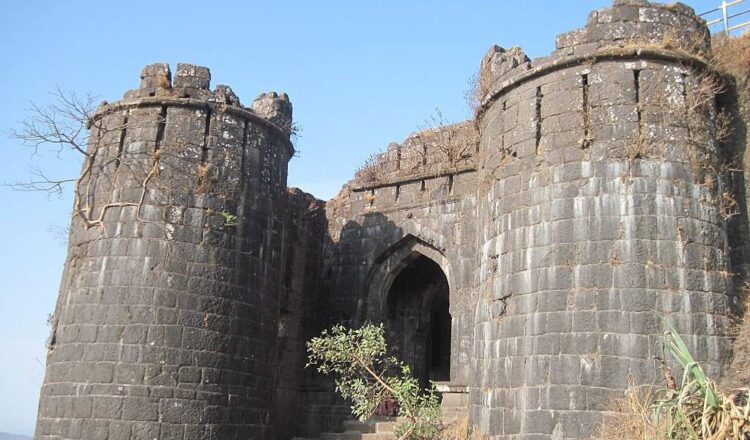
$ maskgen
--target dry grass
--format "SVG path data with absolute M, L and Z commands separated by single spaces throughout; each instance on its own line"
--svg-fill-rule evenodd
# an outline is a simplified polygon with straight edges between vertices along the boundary
M 414 136 L 426 149 L 419 149 L 425 154 L 436 153 L 436 159 L 443 163 L 445 167 L 456 167 L 466 162 L 472 158 L 479 142 L 479 133 L 475 124 L 471 121 L 453 124 L 446 122 L 441 111 L 437 108 L 423 129 Z
M 712 40 L 712 58 L 711 62 L 712 66 L 722 73 L 730 76 L 734 79 L 739 90 L 746 91 L 750 83 L 750 32 L 737 37 L 733 37 L 722 34 L 715 35 Z
M 452 124 L 445 121 L 441 112 L 437 108 L 435 113 L 418 132 L 411 134 L 403 143 L 390 146 L 387 152 L 380 152 L 370 155 L 363 165 L 355 172 L 355 179 L 358 183 L 366 185 L 384 181 L 388 178 L 411 176 L 418 174 L 438 175 L 443 172 L 450 173 L 464 166 L 470 165 L 474 159 L 479 141 L 479 135 L 476 125 L 471 121 Z
M 663 363 L 666 386 L 651 388 L 637 388 L 631 386 L 624 397 L 614 402 L 612 410 L 616 413 L 601 425 L 594 439 L 645 440 L 750 440 L 750 390 L 745 389 L 730 393 L 719 389 L 715 382 L 708 378 L 688 350 L 680 336 L 667 324 L 669 328 L 664 337 L 665 352 L 668 352 L 683 372 L 682 381 L 678 384 L 667 364 Z
M 370 155 L 365 162 L 355 173 L 355 179 L 359 182 L 367 184 L 376 182 L 384 178 L 387 168 L 387 161 L 384 153 L 380 152 L 377 152 Z
M 747 367 L 750 365 L 750 315 L 747 314 L 750 312 L 750 285 L 746 284 L 745 288 L 741 290 L 744 297 L 744 303 L 741 312 L 744 319 L 738 320 L 735 332 L 737 336 L 733 345 L 733 359 L 723 380 L 722 385 L 729 388 L 738 388 L 750 384 L 750 368 Z
M 617 438 L 621 440 L 636 440 L 651 439 L 658 440 L 664 438 L 660 433 L 664 430 L 656 427 L 651 419 L 650 405 L 653 400 L 653 390 L 647 387 L 630 387 L 623 397 L 612 402 L 611 408 L 612 414 L 607 416 L 605 421 L 600 427 L 593 439 L 598 440 L 607 440 Z

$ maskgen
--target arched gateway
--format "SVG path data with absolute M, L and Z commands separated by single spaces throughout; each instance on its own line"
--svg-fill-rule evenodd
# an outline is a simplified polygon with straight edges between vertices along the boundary
M 367 320 L 385 323 L 388 345 L 392 353 L 412 367 L 415 376 L 426 386 L 429 381 L 450 382 L 451 337 L 450 286 L 445 257 L 438 249 L 413 236 L 409 235 L 388 249 L 376 260 L 367 282 L 368 300 L 369 304 Z
M 428 258 L 417 253 L 406 266 L 398 272 L 388 292 L 386 320 L 387 335 L 390 349 L 396 355 L 411 366 L 416 377 L 426 386 L 430 380 L 437 381 L 450 381 L 450 349 L 451 317 L 449 313 L 449 289 L 447 279 L 438 265 Z

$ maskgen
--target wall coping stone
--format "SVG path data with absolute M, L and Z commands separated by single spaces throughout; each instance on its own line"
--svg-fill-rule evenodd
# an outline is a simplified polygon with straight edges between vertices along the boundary
M 95 120 L 101 117 L 118 111 L 144 107 L 159 106 L 170 106 L 217 110 L 218 109 L 227 113 L 244 119 L 244 120 L 258 124 L 270 130 L 272 134 L 279 138 L 287 149 L 290 157 L 294 155 L 295 151 L 294 147 L 287 133 L 281 128 L 264 118 L 258 115 L 251 110 L 231 105 L 211 102 L 199 99 L 187 98 L 147 97 L 142 97 L 131 100 L 122 100 L 111 103 L 104 102 L 90 118 L 89 127 L 94 119 Z
M 433 179 L 446 176 L 461 174 L 478 171 L 475 165 L 471 164 L 466 166 L 458 167 L 453 167 L 442 169 L 436 172 L 429 172 L 388 179 L 361 185 L 353 186 L 351 189 L 352 192 L 359 192 L 402 184 L 415 182 L 423 180 Z
M 704 59 L 686 52 L 667 49 L 641 47 L 637 48 L 605 47 L 591 53 L 555 58 L 548 62 L 535 66 L 533 64 L 535 60 L 530 63 L 532 67 L 520 74 L 504 81 L 488 93 L 481 103 L 479 111 L 479 117 L 502 95 L 515 88 L 527 82 L 542 76 L 570 67 L 596 63 L 601 61 L 622 60 L 655 60 L 685 63 L 690 66 L 713 71 Z

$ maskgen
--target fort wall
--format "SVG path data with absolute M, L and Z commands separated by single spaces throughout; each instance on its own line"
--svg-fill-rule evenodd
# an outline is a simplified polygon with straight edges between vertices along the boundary
M 142 71 L 140 88 L 127 92 L 123 101 L 103 104 L 90 122 L 92 140 L 77 189 L 69 252 L 54 319 L 36 436 L 41 439 L 176 439 L 289 438 L 332 430 L 351 415 L 349 405 L 335 396 L 333 383 L 306 368 L 305 341 L 334 324 L 356 327 L 367 322 L 384 322 L 390 348 L 410 364 L 421 381 L 437 380 L 446 400 L 477 429 L 496 439 L 588 439 L 616 396 L 632 384 L 652 384 L 660 378 L 661 337 L 669 320 L 710 375 L 721 377 L 732 359 L 732 313 L 737 311 L 738 295 L 731 268 L 746 267 L 747 217 L 733 201 L 742 174 L 728 169 L 729 156 L 745 149 L 724 136 L 723 114 L 737 102 L 709 65 L 710 39 L 704 22 L 687 6 L 654 4 L 639 0 L 616 0 L 611 8 L 592 12 L 585 27 L 558 36 L 554 53 L 531 61 L 520 48 L 491 47 L 480 66 L 478 90 L 481 103 L 474 120 L 458 124 L 437 123 L 372 157 L 328 203 L 286 186 L 287 163 L 294 151 L 290 141 L 292 107 L 286 94 L 262 94 L 247 108 L 226 85 L 209 90 L 210 72 L 201 66 L 178 65 L 173 82 L 168 65 L 149 65 Z
M 726 158 L 717 136 L 717 95 L 721 88 L 704 60 L 710 49 L 707 28 L 689 7 L 617 0 L 612 8 L 593 12 L 584 28 L 560 35 L 552 55 L 530 61 L 520 48 L 490 48 L 479 73 L 482 104 L 478 114 L 479 145 L 458 164 L 447 159 L 438 135 L 447 125 L 413 135 L 402 144 L 394 144 L 361 171 L 328 207 L 333 246 L 331 298 L 334 322 L 384 321 L 389 286 L 412 252 L 423 253 L 441 265 L 449 280 L 453 328 L 451 386 L 467 386 L 470 393 L 470 421 L 495 438 L 585 438 L 591 435 L 613 397 L 631 384 L 654 383 L 660 375 L 662 316 L 674 324 L 709 373 L 719 376 L 731 357 L 731 315 L 734 302 L 727 232 L 726 178 L 720 171 Z M 356 320 L 346 312 L 365 309 Z

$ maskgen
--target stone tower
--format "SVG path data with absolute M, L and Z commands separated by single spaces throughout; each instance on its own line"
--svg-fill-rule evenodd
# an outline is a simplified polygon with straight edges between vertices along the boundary
M 530 61 L 518 47 L 508 50 L 493 46 L 482 62 L 481 74 L 483 98 L 480 120 L 480 266 L 474 342 L 475 376 L 470 388 L 472 421 L 499 438 L 585 438 L 591 434 L 613 397 L 632 384 L 654 383 L 659 373 L 661 314 L 674 323 L 704 367 L 717 378 L 730 355 L 729 320 L 731 281 L 721 176 L 717 174 L 722 157 L 715 133 L 717 80 L 702 60 L 711 47 L 705 25 L 688 6 L 616 0 L 611 8 L 593 12 L 584 28 L 558 36 L 556 49 L 550 56 Z
M 262 94 L 246 109 L 228 86 L 209 89 L 210 75 L 208 68 L 178 63 L 173 83 L 168 64 L 153 64 L 142 69 L 140 89 L 128 91 L 122 101 L 102 104 L 90 121 L 90 144 L 77 190 L 68 256 L 55 312 L 35 439 L 274 439 L 271 416 L 274 392 L 274 355 L 283 258 L 282 241 L 286 194 L 287 163 L 294 151 L 289 139 L 293 107 L 285 94 Z

